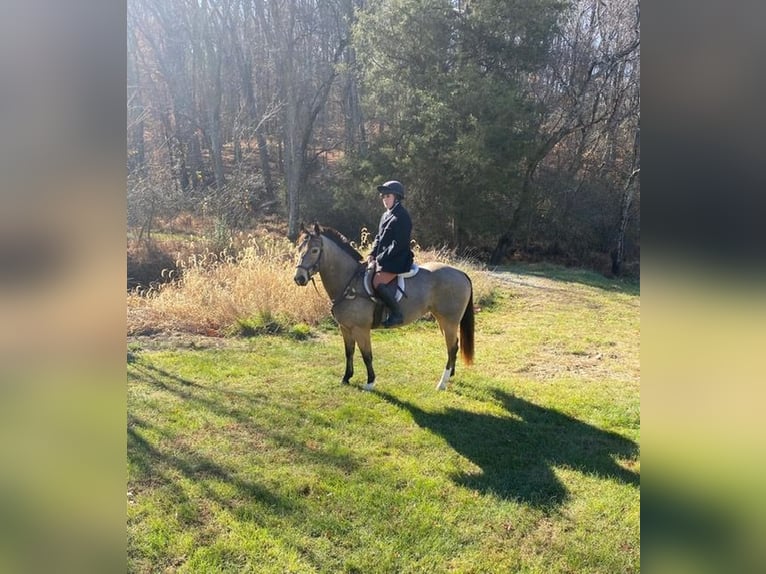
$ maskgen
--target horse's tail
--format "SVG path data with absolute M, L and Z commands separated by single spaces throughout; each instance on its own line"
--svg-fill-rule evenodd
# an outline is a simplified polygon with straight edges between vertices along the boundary
M 474 317 L 473 294 L 472 284 L 469 277 L 465 275 L 469 282 L 470 290 L 469 299 L 460 322 L 460 344 L 461 356 L 464 364 L 469 365 L 473 364 L 474 352 Z

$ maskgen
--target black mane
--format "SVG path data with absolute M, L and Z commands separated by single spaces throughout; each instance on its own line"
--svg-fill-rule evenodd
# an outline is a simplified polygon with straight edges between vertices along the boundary
M 321 226 L 321 234 L 334 242 L 339 247 L 348 254 L 353 257 L 359 262 L 363 259 L 362 255 L 354 248 L 346 237 L 338 231 L 330 227 Z

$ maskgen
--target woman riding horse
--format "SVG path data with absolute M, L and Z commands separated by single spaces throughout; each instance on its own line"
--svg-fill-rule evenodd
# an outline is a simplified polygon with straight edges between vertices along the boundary
M 371 253 L 368 257 L 368 267 L 373 268 L 375 272 L 372 281 L 375 292 L 390 310 L 389 317 L 381 324 L 387 328 L 404 323 L 399 305 L 396 300 L 397 288 L 393 282 L 398 274 L 408 272 L 412 265 L 414 257 L 410 248 L 412 225 L 410 215 L 401 203 L 405 193 L 404 187 L 399 181 L 390 180 L 377 188 L 386 210 L 380 218 L 378 233 L 373 241 Z
M 342 382 L 348 384 L 354 372 L 353 358 L 355 347 L 359 347 L 367 372 L 367 381 L 363 388 L 370 391 L 375 385 L 370 332 L 374 324 L 375 302 L 366 294 L 362 272 L 364 268 L 363 258 L 343 235 L 332 229 L 315 224 L 312 229 L 303 228 L 298 243 L 298 260 L 294 280 L 297 285 L 305 286 L 318 274 L 332 304 L 332 314 L 338 323 L 344 342 L 346 366 Z M 420 265 L 418 273 L 405 280 L 406 299 L 402 299 L 400 307 L 404 324 L 410 323 L 430 312 L 436 319 L 443 333 L 447 351 L 447 360 L 444 371 L 437 385 L 437 389 L 445 389 L 449 380 L 455 373 L 455 364 L 458 350 L 466 364 L 472 364 L 474 353 L 474 329 L 473 292 L 470 279 L 463 271 L 442 263 L 430 262 Z

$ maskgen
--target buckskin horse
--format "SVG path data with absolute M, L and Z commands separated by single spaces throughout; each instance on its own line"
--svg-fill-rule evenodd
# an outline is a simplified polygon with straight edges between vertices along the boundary
M 298 242 L 298 261 L 294 281 L 298 286 L 306 286 L 317 272 L 332 303 L 332 314 L 338 323 L 344 340 L 346 363 L 342 383 L 348 385 L 354 372 L 353 362 L 355 346 L 359 347 L 367 372 L 366 390 L 373 390 L 375 382 L 371 344 L 371 329 L 379 324 L 375 319 L 375 302 L 364 287 L 365 264 L 361 255 L 342 234 L 331 228 L 314 224 L 311 230 L 302 225 Z M 473 292 L 471 280 L 463 271 L 441 263 L 432 262 L 421 265 L 415 275 L 405 279 L 404 295 L 400 301 L 405 326 L 429 312 L 435 317 L 444 336 L 447 350 L 447 363 L 436 388 L 446 390 L 448 381 L 455 373 L 455 366 L 458 349 L 465 364 L 472 365 L 474 352 L 474 325 Z

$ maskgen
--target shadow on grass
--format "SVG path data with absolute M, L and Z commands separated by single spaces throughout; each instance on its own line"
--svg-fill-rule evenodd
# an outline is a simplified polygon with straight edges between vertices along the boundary
M 188 497 L 179 481 L 180 476 L 193 481 L 206 498 L 233 509 L 237 500 L 254 500 L 282 511 L 294 510 L 294 502 L 252 479 L 253 469 L 263 462 L 253 458 L 248 461 L 254 466 L 248 470 L 239 462 L 229 463 L 229 455 L 225 448 L 218 453 L 205 454 L 185 434 L 185 428 L 174 427 L 172 410 L 179 403 L 170 399 L 164 412 L 165 403 L 161 402 L 145 418 L 128 412 L 127 453 L 129 462 L 134 466 L 133 487 L 139 490 L 161 486 L 168 488 L 177 502 L 185 502 Z M 298 463 L 311 462 L 335 467 L 344 473 L 353 471 L 359 464 L 349 454 L 328 452 L 311 447 L 289 433 L 290 420 L 303 420 L 308 414 L 291 405 L 281 405 L 279 415 L 285 419 L 275 420 L 263 406 L 270 400 L 265 394 L 230 390 L 222 386 L 191 381 L 139 359 L 130 366 L 129 379 L 160 391 L 167 397 L 182 400 L 186 415 L 205 420 L 220 421 L 210 428 L 223 440 L 233 445 L 240 441 L 254 441 L 253 457 L 257 457 L 258 443 L 288 450 Z M 217 494 L 213 486 L 215 482 L 227 483 L 236 490 L 235 497 L 223 497 Z
M 292 506 L 290 501 L 269 491 L 267 488 L 252 481 L 239 478 L 235 469 L 231 469 L 197 453 L 188 452 L 175 454 L 162 450 L 143 437 L 139 429 L 152 428 L 147 422 L 135 417 L 129 416 L 127 437 L 128 441 L 127 447 L 129 460 L 140 470 L 144 483 L 148 482 L 153 485 L 163 484 L 169 487 L 174 494 L 174 498 L 177 503 L 188 501 L 188 496 L 173 477 L 179 473 L 189 479 L 195 480 L 202 490 L 206 499 L 213 500 L 223 507 L 234 508 L 233 499 L 218 495 L 207 480 L 213 479 L 233 485 L 241 497 L 251 500 L 256 500 L 263 504 L 282 510 L 290 510 Z
M 482 493 L 493 494 L 502 498 L 519 500 L 531 505 L 546 507 L 563 503 L 568 497 L 568 491 L 554 473 L 554 467 L 565 467 L 638 487 L 640 482 L 640 475 L 617 464 L 614 458 L 633 459 L 638 453 L 638 446 L 634 442 L 614 433 L 604 431 L 555 410 L 541 407 L 503 391 L 495 390 L 493 394 L 506 410 L 507 416 L 482 414 L 451 408 L 435 413 L 427 412 L 414 405 L 382 392 L 377 393 L 392 404 L 409 412 L 418 425 L 444 438 L 450 446 L 481 469 L 480 473 L 453 477 L 457 483 Z

